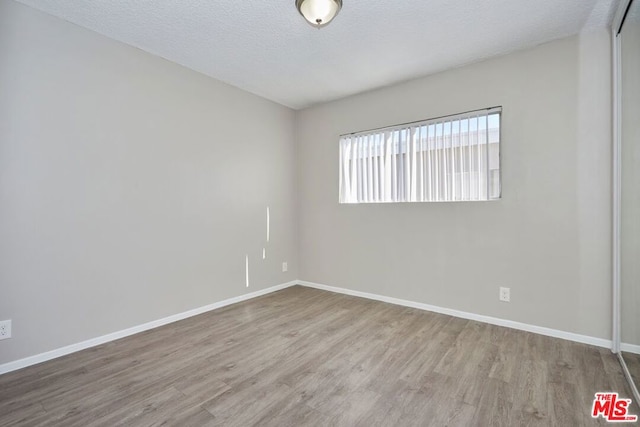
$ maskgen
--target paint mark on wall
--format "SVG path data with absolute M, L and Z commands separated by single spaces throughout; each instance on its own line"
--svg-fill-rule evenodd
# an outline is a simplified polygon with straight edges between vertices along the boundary
M 266 241 L 269 242 L 270 238 L 270 211 L 269 207 L 267 207 L 266 212 Z
M 246 287 L 249 287 L 249 259 L 247 254 L 245 261 L 245 275 Z

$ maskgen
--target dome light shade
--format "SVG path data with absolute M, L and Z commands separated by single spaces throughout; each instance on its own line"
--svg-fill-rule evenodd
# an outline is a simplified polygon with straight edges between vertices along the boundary
M 296 0 L 296 6 L 301 15 L 313 26 L 317 28 L 323 27 L 330 23 L 340 10 L 342 6 L 342 0 Z

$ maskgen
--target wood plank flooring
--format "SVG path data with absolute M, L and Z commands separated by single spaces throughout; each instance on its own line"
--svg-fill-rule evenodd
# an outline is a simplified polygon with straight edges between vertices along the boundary
M 548 426 L 581 426 L 607 424 L 602 420 L 589 417 L 595 391 L 617 391 L 625 397 L 632 397 L 615 356 L 608 350 L 428 312 L 297 286 L 28 368 L 0 376 L 0 426 L 259 426 Z

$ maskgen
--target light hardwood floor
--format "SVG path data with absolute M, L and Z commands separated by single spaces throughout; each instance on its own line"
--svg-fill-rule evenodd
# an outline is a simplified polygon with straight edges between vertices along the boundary
M 306 425 L 357 426 L 446 426 L 575 426 L 607 424 L 590 417 L 592 400 L 596 391 L 617 391 L 630 398 L 620 366 L 608 350 L 448 316 L 297 286 L 5 375 L 0 376 L 0 426 L 137 426 L 160 425 L 189 426 L 229 425 L 300 426 Z

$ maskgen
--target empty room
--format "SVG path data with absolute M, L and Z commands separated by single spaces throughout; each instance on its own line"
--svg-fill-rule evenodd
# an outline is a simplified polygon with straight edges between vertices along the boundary
M 219 0 L 0 0 L 0 426 L 584 426 L 639 422 L 640 345 L 640 0 L 281 0 L 259 1 Z

